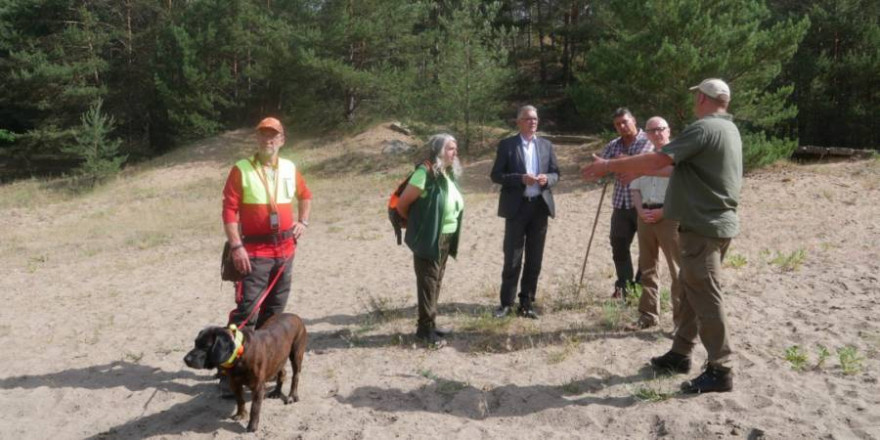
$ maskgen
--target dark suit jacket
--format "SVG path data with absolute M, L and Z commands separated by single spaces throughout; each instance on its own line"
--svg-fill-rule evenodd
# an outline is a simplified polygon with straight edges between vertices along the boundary
M 521 146 L 521 139 L 519 134 L 501 141 L 497 147 L 496 158 L 490 176 L 492 181 L 501 185 L 498 214 L 502 218 L 513 218 L 518 212 L 526 187 L 522 181 L 522 176 L 527 173 Z M 539 137 L 535 137 L 535 141 L 539 159 L 539 174 L 545 174 L 548 178 L 547 184 L 542 188 L 541 194 L 548 208 L 551 217 L 555 217 L 555 205 L 551 188 L 559 181 L 559 170 L 554 148 L 551 142 Z

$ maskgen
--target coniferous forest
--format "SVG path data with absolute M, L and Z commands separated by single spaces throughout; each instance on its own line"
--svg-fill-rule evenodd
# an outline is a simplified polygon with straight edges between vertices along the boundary
M 98 175 L 124 163 L 158 155 L 181 144 L 229 129 L 250 126 L 263 115 L 278 115 L 297 132 L 312 135 L 350 130 L 390 117 L 415 124 L 448 126 L 462 141 L 463 151 L 476 141 L 483 126 L 505 126 L 519 105 L 530 103 L 540 108 L 544 131 L 596 133 L 611 130 L 610 113 L 619 106 L 629 107 L 642 123 L 650 115 L 663 115 L 679 129 L 692 120 L 689 87 L 707 76 L 727 79 L 735 94 L 731 108 L 744 134 L 747 166 L 759 166 L 790 154 L 797 144 L 880 149 L 880 2 L 873 0 L 503 0 L 0 0 L 0 180 L 81 170 Z

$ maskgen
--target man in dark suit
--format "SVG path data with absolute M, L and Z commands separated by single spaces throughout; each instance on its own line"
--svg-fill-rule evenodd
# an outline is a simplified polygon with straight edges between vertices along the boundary
M 494 314 L 497 319 L 511 314 L 521 270 L 524 272 L 520 284 L 518 316 L 534 319 L 539 318 L 533 307 L 543 256 L 543 252 L 548 225 L 548 217 L 555 217 L 555 206 L 551 189 L 559 180 L 559 171 L 553 144 L 547 140 L 536 136 L 538 121 L 537 109 L 532 106 L 523 106 L 518 112 L 517 123 L 520 133 L 499 143 L 491 175 L 492 181 L 501 185 L 498 215 L 505 218 L 504 259 L 500 296 L 501 304 Z M 524 271 L 522 262 L 525 253 Z

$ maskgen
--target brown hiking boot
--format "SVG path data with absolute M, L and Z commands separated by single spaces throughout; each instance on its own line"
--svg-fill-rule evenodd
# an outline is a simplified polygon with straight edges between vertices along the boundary
M 656 370 L 672 373 L 689 373 L 691 366 L 691 362 L 690 357 L 670 351 L 659 357 L 655 357 L 651 358 L 651 365 Z

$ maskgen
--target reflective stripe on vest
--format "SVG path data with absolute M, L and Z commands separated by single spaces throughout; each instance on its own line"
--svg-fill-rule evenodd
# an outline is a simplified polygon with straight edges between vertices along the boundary
M 260 177 L 257 172 L 253 167 L 250 159 L 244 159 L 237 162 L 235 166 L 240 170 L 242 177 L 242 203 L 247 204 L 269 204 L 269 199 L 267 196 L 267 192 Z M 294 200 L 296 189 L 296 183 L 295 166 L 293 162 L 288 160 L 279 158 L 277 171 L 278 177 L 278 191 L 275 195 L 274 180 L 268 180 L 269 190 L 276 198 L 276 204 L 290 204 Z

